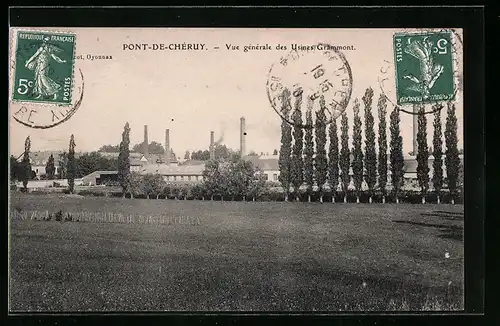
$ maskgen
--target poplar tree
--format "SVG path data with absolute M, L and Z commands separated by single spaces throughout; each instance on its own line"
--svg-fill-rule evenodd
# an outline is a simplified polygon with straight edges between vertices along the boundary
M 48 159 L 45 169 L 47 179 L 49 180 L 53 180 L 55 175 L 55 163 L 54 159 L 53 154 L 51 154 Z
M 329 126 L 329 140 L 330 138 L 328 157 L 329 160 L 328 165 L 328 178 L 330 187 L 332 191 L 332 202 L 335 202 L 335 197 L 337 192 L 337 188 L 339 181 L 339 144 L 337 132 L 337 120 L 333 119 Z
M 25 146 L 23 154 L 23 158 L 21 162 L 21 179 L 23 184 L 23 188 L 25 192 L 27 192 L 27 188 L 28 182 L 31 177 L 31 169 L 30 156 L 30 152 L 31 144 L 30 137 L 28 136 L 25 141 Z
M 448 188 L 450 192 L 452 205 L 455 203 L 455 197 L 457 193 L 458 187 L 458 183 L 460 171 L 460 161 L 458 148 L 457 127 L 457 120 L 455 110 L 455 105 L 448 101 L 447 108 L 447 116 L 445 132 L 446 153 L 445 162 L 447 178 L 447 182 Z
M 327 180 L 327 175 L 328 163 L 326 149 L 325 150 L 326 142 L 326 128 L 327 120 L 325 112 L 325 103 L 324 96 L 320 96 L 320 109 L 316 112 L 315 131 L 316 148 L 315 163 L 315 178 L 320 194 L 320 202 L 323 202 L 324 186 Z
M 417 147 L 417 177 L 419 185 L 421 189 L 422 203 L 425 203 L 425 197 L 427 193 L 429 185 L 429 165 L 428 163 L 429 151 L 427 143 L 427 119 L 425 113 L 425 109 L 424 105 L 418 105 L 417 109 L 418 115 Z
M 341 172 L 342 188 L 344 195 L 344 204 L 347 200 L 348 187 L 350 183 L 350 173 L 349 175 L 350 161 L 349 139 L 348 130 L 348 120 L 347 115 L 344 110 L 344 113 L 342 114 L 341 125 L 341 139 L 340 162 L 340 168 Z
M 123 197 L 125 197 L 125 193 L 130 190 L 130 183 L 131 179 L 130 174 L 130 152 L 129 148 L 130 144 L 130 129 L 128 121 L 124 126 L 124 130 L 122 134 L 122 139 L 119 146 L 118 167 L 118 179 L 123 192 Z
M 387 180 L 387 145 L 386 122 L 386 115 L 387 99 L 384 94 L 381 94 L 378 101 L 378 114 L 379 120 L 378 131 L 379 135 L 378 142 L 378 146 L 379 150 L 378 155 L 378 186 L 382 194 L 382 202 L 385 203 L 386 190 Z
M 362 124 L 361 119 L 359 115 L 359 101 L 356 99 L 354 102 L 354 108 L 353 106 L 354 114 L 353 137 L 353 160 L 352 165 L 354 185 L 356 193 L 356 202 L 359 203 L 359 198 L 363 181 L 363 163 L 362 140 Z
M 373 91 L 371 87 L 366 90 L 365 94 L 362 99 L 364 103 L 365 131 L 365 157 L 364 164 L 366 171 L 366 181 L 368 189 L 369 197 L 369 202 L 372 203 L 373 190 L 375 186 L 377 177 L 377 158 L 375 146 L 375 142 L 374 119 L 372 113 Z
M 291 109 L 290 100 L 290 93 L 288 89 L 284 89 L 281 95 L 281 113 L 282 117 L 281 126 L 281 144 L 279 153 L 278 164 L 280 173 L 279 176 L 279 180 L 284 190 L 285 194 L 285 200 L 288 201 L 288 197 L 290 189 L 291 181 L 291 157 L 292 135 L 292 128 L 290 124 L 286 121 L 290 114 Z
M 390 132 L 391 136 L 390 143 L 390 154 L 391 176 L 392 190 L 396 200 L 396 203 L 399 203 L 398 195 L 404 183 L 404 168 L 403 145 L 402 137 L 400 133 L 400 126 L 399 107 L 395 107 L 390 116 Z
M 313 101 L 308 97 L 306 116 L 304 143 L 304 181 L 307 186 L 308 197 L 308 201 L 311 202 L 311 194 L 313 190 L 314 182 L 314 152 L 313 129 L 313 118 L 312 120 Z
M 76 174 L 75 150 L 75 146 L 76 146 L 74 138 L 74 137 L 73 133 L 70 138 L 67 167 L 67 176 L 69 188 L 69 192 L 72 193 L 74 192 L 74 181 Z
M 433 187 L 437 195 L 437 201 L 439 205 L 440 199 L 441 191 L 443 183 L 443 175 L 442 142 L 442 136 L 441 113 L 441 108 L 437 106 L 442 104 L 438 104 L 433 107 L 434 115 L 434 121 L 433 125 L 434 129 L 433 136 L 433 149 L 432 154 L 434 159 L 433 162 L 433 173 L 432 177 Z
M 66 152 L 62 152 L 64 153 L 59 154 L 59 179 L 66 179 L 67 177 L 67 164 L 68 156 Z
M 303 165 L 304 167 L 303 158 L 303 133 L 301 105 L 302 103 L 302 92 L 297 95 L 295 101 L 295 106 L 294 110 L 292 114 L 293 132 L 294 143 L 292 148 L 291 177 L 292 184 L 294 188 L 295 195 L 297 202 L 299 199 L 299 193 L 300 187 L 303 183 L 304 179 L 303 172 Z

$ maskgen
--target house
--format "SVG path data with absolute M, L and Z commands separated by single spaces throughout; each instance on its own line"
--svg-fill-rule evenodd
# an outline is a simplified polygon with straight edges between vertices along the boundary
M 409 157 L 405 157 L 404 162 L 405 178 L 408 179 L 417 179 L 417 169 L 418 163 L 415 156 L 407 156 Z M 433 173 L 434 169 L 433 166 L 434 158 L 431 154 L 428 159 L 429 173 L 430 178 L 432 178 Z M 443 154 L 442 158 L 443 162 L 442 164 L 443 174 L 443 178 L 446 178 L 446 170 L 444 160 L 445 162 L 445 155 Z M 463 164 L 463 160 L 464 160 L 463 154 L 460 154 L 459 156 L 461 164 Z
M 164 157 L 162 154 L 152 154 L 144 155 L 142 154 L 139 156 L 130 157 L 130 172 L 141 172 L 146 166 L 153 165 L 166 165 Z M 173 156 L 168 166 L 178 166 L 179 164 L 177 160 Z
M 179 165 L 200 165 L 205 166 L 205 161 L 201 160 L 186 160 Z
M 94 186 L 95 185 L 104 185 L 112 183 L 117 183 L 118 181 L 118 171 L 95 171 L 90 174 L 82 178 L 83 184 L 88 185 Z
M 166 182 L 197 182 L 203 180 L 203 172 L 205 168 L 205 165 L 181 165 L 173 164 L 175 165 L 159 164 L 147 164 L 142 166 L 139 172 L 141 174 L 160 174 Z
M 278 155 L 268 156 L 255 156 L 249 155 L 251 156 L 244 156 L 243 159 L 252 163 L 256 167 L 262 171 L 263 178 L 267 181 L 271 181 L 278 182 L 279 180 L 278 178 L 280 173 L 279 170 L 278 159 Z
M 43 178 L 46 174 L 46 165 L 49 159 L 50 155 L 53 155 L 54 159 L 55 175 L 59 174 L 59 168 L 60 154 L 62 154 L 62 151 L 35 151 L 30 153 L 30 162 L 32 170 L 35 174 L 37 179 Z M 22 160 L 21 156 L 18 160 Z

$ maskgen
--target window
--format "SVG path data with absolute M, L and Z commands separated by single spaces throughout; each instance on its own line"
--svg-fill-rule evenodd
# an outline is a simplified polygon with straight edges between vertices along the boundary
M 273 180 L 276 181 L 278 180 L 278 176 L 275 172 L 275 174 L 273 174 Z
M 173 176 L 173 180 L 176 181 L 177 177 L 176 179 L 176 176 Z
M 263 179 L 267 181 L 268 179 L 269 181 L 268 175 L 269 174 L 263 174 Z
M 188 176 L 188 181 L 191 181 L 191 176 Z

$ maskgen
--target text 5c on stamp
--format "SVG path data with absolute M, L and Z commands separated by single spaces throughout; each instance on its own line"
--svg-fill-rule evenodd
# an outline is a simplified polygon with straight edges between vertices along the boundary
M 35 31 L 19 31 L 16 36 L 15 63 L 13 90 L 13 101 L 43 103 L 61 105 L 70 105 L 72 100 L 75 40 L 75 35 L 67 33 L 59 33 Z
M 438 32 L 429 32 L 417 34 L 407 33 L 401 33 L 394 35 L 393 42 L 394 52 L 396 67 L 396 85 L 397 101 L 398 105 L 421 103 L 428 103 L 438 101 L 446 101 L 453 100 L 454 94 L 453 57 L 452 41 L 451 31 L 440 31 Z

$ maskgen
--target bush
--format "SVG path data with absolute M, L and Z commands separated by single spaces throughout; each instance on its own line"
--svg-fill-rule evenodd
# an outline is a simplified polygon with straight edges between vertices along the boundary
M 59 211 L 55 213 L 55 220 L 58 221 L 62 221 L 63 217 L 63 213 L 62 210 L 59 210 Z
M 102 183 L 106 186 L 113 187 L 120 186 L 120 182 L 118 181 L 111 180 L 107 180 Z
M 71 214 L 69 213 L 67 213 L 64 219 L 64 221 L 73 221 L 73 218 Z
M 104 197 L 106 195 L 105 192 L 101 191 L 89 190 L 82 190 L 78 192 L 79 195 L 86 196 Z
M 49 221 L 52 219 L 53 214 L 52 213 L 48 213 L 46 217 L 45 216 L 44 220 Z
M 269 191 L 268 196 L 272 201 L 275 201 L 280 202 L 285 201 L 285 195 L 284 193 L 274 192 L 270 192 Z

